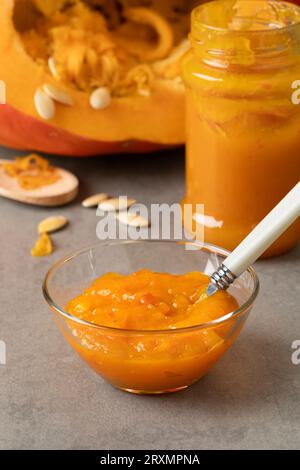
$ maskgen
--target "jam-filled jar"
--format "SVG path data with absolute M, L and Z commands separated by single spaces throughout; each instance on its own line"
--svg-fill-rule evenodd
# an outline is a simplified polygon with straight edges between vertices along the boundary
M 217 0 L 199 6 L 192 12 L 191 49 L 182 62 L 182 72 L 187 91 L 187 118 L 186 195 L 183 202 L 191 205 L 204 204 L 204 213 L 193 213 L 194 221 L 204 228 L 205 241 L 219 245 L 231 250 L 251 231 L 300 179 L 300 33 L 300 8 L 292 3 L 277 1 L 251 0 Z M 300 225 L 298 220 L 265 254 L 270 256 L 282 253 L 293 247 L 300 238 Z

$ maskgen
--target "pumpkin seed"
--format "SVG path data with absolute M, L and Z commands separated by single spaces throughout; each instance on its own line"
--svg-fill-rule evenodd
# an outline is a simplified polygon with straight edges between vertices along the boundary
M 98 207 L 99 207 L 99 209 L 105 212 L 115 212 L 122 211 L 126 210 L 134 204 L 136 203 L 136 200 L 125 197 L 118 197 L 120 198 L 115 198 L 109 199 L 100 203 Z
M 111 94 L 109 89 L 105 87 L 101 87 L 103 88 L 98 88 L 91 93 L 90 98 L 90 105 L 93 109 L 97 110 L 101 110 L 106 108 L 110 106 L 111 102 Z
M 89 197 L 82 202 L 82 206 L 85 208 L 90 208 L 98 206 L 100 203 L 108 199 L 108 195 L 105 193 L 99 193 L 101 194 L 96 194 L 90 197 Z
M 148 227 L 149 225 L 149 221 L 143 217 L 139 215 L 135 214 L 131 214 L 126 212 L 123 212 L 117 215 L 117 219 L 122 223 L 126 225 L 138 228 L 138 227 L 143 228 Z
M 38 89 L 35 94 L 34 99 L 35 106 L 37 111 L 40 116 L 41 117 L 46 120 L 49 120 L 53 118 L 56 110 L 54 101 L 42 90 Z
M 39 223 L 38 228 L 38 230 L 39 234 L 46 233 L 51 233 L 59 230 L 66 226 L 68 224 L 68 220 L 65 217 L 61 216 L 54 216 L 45 219 Z
M 53 57 L 49 57 L 48 62 L 48 66 L 51 73 L 55 79 L 59 80 L 60 78 L 56 65 L 56 62 L 54 58 Z
M 73 100 L 71 96 L 63 90 L 54 85 L 50 84 L 45 84 L 43 87 L 43 91 L 51 98 L 55 101 L 59 103 L 64 105 L 71 106 L 73 105 Z

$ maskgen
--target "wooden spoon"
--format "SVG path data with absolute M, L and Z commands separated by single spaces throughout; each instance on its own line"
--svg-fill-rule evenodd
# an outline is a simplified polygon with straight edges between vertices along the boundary
M 54 184 L 33 190 L 25 190 L 19 186 L 18 180 L 7 175 L 1 165 L 1 163 L 12 162 L 7 160 L 0 160 L 0 196 L 28 204 L 51 207 L 64 205 L 72 201 L 77 196 L 78 192 L 79 182 L 75 175 L 61 168 L 57 168 L 61 178 Z

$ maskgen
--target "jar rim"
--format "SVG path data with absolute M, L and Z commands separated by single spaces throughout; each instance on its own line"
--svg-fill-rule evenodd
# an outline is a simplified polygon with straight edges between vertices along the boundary
M 286 32 L 296 27 L 300 27 L 300 6 L 285 0 L 236 0 L 232 7 L 232 11 L 238 4 L 250 4 L 256 3 L 259 4 L 263 2 L 270 5 L 270 11 L 276 12 L 276 10 L 282 14 L 284 9 L 288 12 L 292 12 L 295 14 L 294 19 L 288 23 L 283 22 L 275 27 L 274 23 L 272 28 L 265 20 L 266 27 L 258 29 L 236 29 L 224 26 L 220 26 L 212 24 L 208 21 L 206 13 L 214 7 L 224 5 L 224 0 L 212 0 L 214 1 L 209 1 L 194 8 L 192 12 L 192 35 L 195 31 L 197 26 L 202 28 L 205 31 L 218 33 L 238 35 L 241 34 L 253 35 L 262 34 L 270 34 Z M 241 17 L 237 16 L 236 19 L 248 21 L 254 18 L 252 17 Z
M 190 40 L 197 57 L 207 65 L 220 68 L 237 67 L 256 69 L 276 69 L 290 67 L 298 61 L 300 56 L 300 7 L 287 1 L 263 0 L 233 0 L 228 4 L 229 0 L 213 0 L 197 7 L 192 11 Z M 278 11 L 281 22 L 281 27 L 273 27 L 253 29 L 253 21 L 257 22 L 258 18 L 264 17 L 266 22 L 274 22 Z M 240 20 L 250 22 L 248 28 L 242 27 Z M 236 10 L 235 16 L 231 13 L 236 5 Z M 259 8 L 255 5 L 262 4 L 265 8 Z

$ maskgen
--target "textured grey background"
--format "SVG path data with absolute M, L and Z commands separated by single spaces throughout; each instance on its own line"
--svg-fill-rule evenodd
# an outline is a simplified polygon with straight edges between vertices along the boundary
M 67 251 L 96 242 L 95 228 L 97 220 L 93 212 L 82 210 L 79 201 L 88 194 L 105 191 L 114 194 L 127 194 L 143 202 L 174 202 L 180 199 L 184 191 L 184 162 L 182 151 L 172 151 L 168 153 L 145 156 L 117 156 L 98 159 L 54 159 L 55 163 L 63 165 L 76 173 L 81 180 L 81 193 L 77 201 L 62 209 L 50 210 L 40 209 L 0 199 L 0 338 L 7 343 L 7 366 L 0 366 L 0 449 L 231 449 L 300 449 L 300 367 L 291 363 L 291 343 L 300 337 L 299 287 L 300 249 L 279 258 L 257 263 L 256 268 L 261 280 L 262 290 L 254 311 L 236 344 L 209 374 L 189 390 L 171 396 L 155 397 L 132 396 L 114 389 L 86 367 L 66 343 L 53 323 L 41 294 L 41 284 L 48 267 Z M 55 235 L 56 251 L 49 259 L 32 259 L 29 253 L 36 236 L 36 224 L 45 216 L 58 212 L 66 215 L 71 222 L 69 229 Z M 15 154 L 0 148 L 0 158 Z

